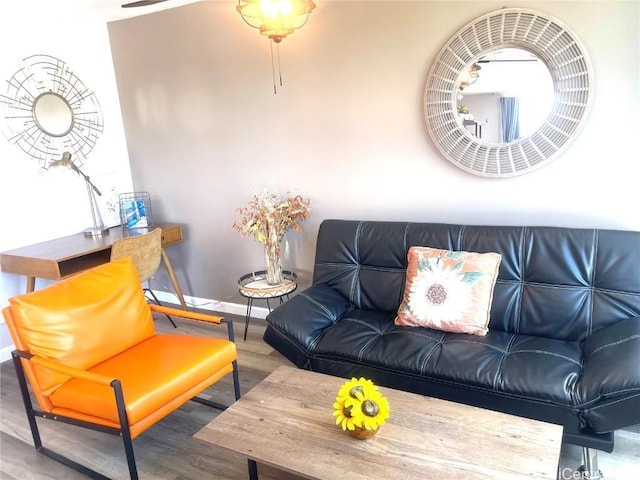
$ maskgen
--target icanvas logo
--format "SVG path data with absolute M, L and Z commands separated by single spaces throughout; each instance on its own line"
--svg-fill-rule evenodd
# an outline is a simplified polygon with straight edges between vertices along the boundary
M 601 472 L 585 472 L 578 470 L 573 470 L 570 468 L 566 467 L 558 470 L 558 480 L 596 480 L 602 478 Z

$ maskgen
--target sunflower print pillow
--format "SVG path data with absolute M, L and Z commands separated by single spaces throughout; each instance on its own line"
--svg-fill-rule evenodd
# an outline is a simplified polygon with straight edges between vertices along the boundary
M 451 332 L 487 335 L 493 292 L 502 256 L 497 253 L 482 253 L 445 250 L 426 247 L 410 247 L 408 254 L 408 264 L 406 272 L 406 281 L 403 299 L 395 319 L 395 325 L 426 327 Z

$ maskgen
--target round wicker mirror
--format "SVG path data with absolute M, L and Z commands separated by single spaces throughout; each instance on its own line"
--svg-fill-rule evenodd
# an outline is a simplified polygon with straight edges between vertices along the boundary
M 527 173 L 545 165 L 567 148 L 583 126 L 593 99 L 593 74 L 590 61 L 582 44 L 568 28 L 556 19 L 537 11 L 520 8 L 505 8 L 477 18 L 457 32 L 440 51 L 429 72 L 424 92 L 424 111 L 428 132 L 441 153 L 451 162 L 469 173 L 487 177 L 509 177 Z M 516 48 L 528 51 L 544 63 L 552 77 L 554 88 L 553 107 L 545 121 L 530 135 L 502 143 L 484 141 L 465 128 L 457 107 L 461 84 L 466 80 L 470 68 L 480 60 L 491 53 L 504 48 Z

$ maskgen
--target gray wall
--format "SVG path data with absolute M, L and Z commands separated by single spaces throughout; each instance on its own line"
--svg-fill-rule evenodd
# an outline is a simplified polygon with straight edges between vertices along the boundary
M 300 273 L 304 285 L 310 281 L 318 223 L 325 218 L 346 218 L 505 224 L 533 224 L 640 229 L 640 218 L 637 214 L 637 175 L 635 138 L 640 127 L 637 113 L 639 76 L 639 2 L 609 1 L 519 2 L 552 15 L 568 25 L 584 43 L 595 68 L 596 96 L 589 122 L 570 149 L 546 167 L 527 175 L 509 179 L 486 179 L 467 174 L 442 159 L 427 135 L 422 114 L 422 92 L 430 64 L 451 35 L 475 17 L 504 6 L 498 1 L 329 1 L 319 3 L 305 27 L 281 42 L 280 55 L 284 86 L 273 94 L 269 42 L 241 20 L 233 2 L 203 2 L 114 23 L 108 26 L 135 190 L 150 191 L 156 218 L 184 223 L 188 241 L 170 250 L 184 292 L 199 299 L 241 303 L 235 283 L 240 274 L 263 267 L 262 246 L 232 230 L 236 207 L 244 206 L 252 195 L 268 187 L 311 197 L 312 217 L 301 233 L 289 235 L 290 247 L 284 266 Z

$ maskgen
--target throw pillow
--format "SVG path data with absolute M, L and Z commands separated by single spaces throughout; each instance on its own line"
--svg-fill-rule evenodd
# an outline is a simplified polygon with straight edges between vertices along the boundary
M 408 254 L 408 264 L 406 272 L 406 281 L 403 299 L 395 319 L 395 325 L 428 327 L 449 332 L 466 333 L 477 335 L 487 335 L 493 292 L 502 256 L 497 253 L 482 253 L 444 250 L 427 247 L 410 247 Z

